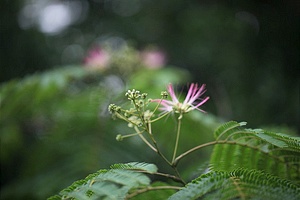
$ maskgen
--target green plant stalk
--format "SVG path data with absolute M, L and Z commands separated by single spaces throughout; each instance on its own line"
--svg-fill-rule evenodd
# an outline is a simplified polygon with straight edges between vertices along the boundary
M 148 124 L 148 129 L 150 137 L 157 150 L 156 152 L 157 152 L 160 157 L 162 157 L 163 160 L 169 164 L 167 165 L 170 165 L 173 169 L 177 176 L 179 181 L 180 182 L 184 185 L 186 184 L 184 180 L 181 178 L 180 174 L 177 169 L 175 165 L 174 167 L 173 164 L 165 157 L 163 153 L 161 153 L 155 139 L 154 138 L 152 134 L 151 123 L 150 121 Z M 179 137 L 177 138 L 177 142 L 178 144 Z M 180 125 L 179 128 L 180 129 Z M 178 131 L 180 132 L 180 130 Z
M 135 191 L 135 192 L 128 195 L 127 195 L 125 199 L 126 199 L 126 200 L 138 195 L 149 191 L 157 190 L 161 190 L 165 189 L 170 190 L 178 190 L 182 189 L 181 187 L 173 186 L 157 186 L 155 187 L 148 187 Z
M 178 119 L 178 123 L 176 137 L 175 145 L 173 155 L 172 162 L 172 166 L 174 162 L 176 157 L 178 146 L 180 134 L 181 124 L 182 115 L 181 113 Z
M 157 121 L 161 119 L 167 115 L 171 113 L 168 112 L 155 119 L 150 121 L 151 123 Z
M 130 134 L 126 135 L 123 135 L 122 138 L 132 137 L 133 136 L 141 134 L 143 132 L 137 132 L 135 133 Z
M 172 166 L 175 167 L 177 166 L 179 161 L 186 156 L 195 151 L 203 148 L 206 147 L 218 144 L 229 144 L 236 145 L 245 146 L 252 149 L 259 151 L 267 155 L 276 159 L 280 162 L 283 162 L 283 160 L 278 157 L 271 155 L 267 152 L 265 152 L 260 149 L 259 148 L 248 145 L 247 144 L 239 143 L 235 141 L 220 140 L 218 141 L 214 141 L 210 142 L 200 145 L 197 146 L 183 153 L 177 157 L 175 159 L 173 163 L 172 161 Z
M 161 98 L 159 103 L 158 103 L 153 111 L 152 115 L 150 116 L 150 120 L 151 118 L 159 107 L 163 99 L 164 98 Z
M 162 157 L 170 166 L 172 165 L 170 161 L 166 158 L 162 152 L 160 151 L 156 141 L 154 138 L 152 133 L 151 122 L 148 122 L 148 127 L 147 125 L 148 129 L 147 130 L 154 145 L 157 151 L 156 151 L 160 157 Z
M 141 131 L 139 130 L 137 126 L 134 126 L 135 131 L 137 132 L 140 137 L 151 149 L 157 153 L 158 153 L 158 150 L 149 143 L 147 139 L 143 136 Z

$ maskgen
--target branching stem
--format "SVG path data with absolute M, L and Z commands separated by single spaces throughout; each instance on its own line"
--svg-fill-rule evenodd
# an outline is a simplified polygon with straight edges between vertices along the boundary
M 179 161 L 186 156 L 195 151 L 203 148 L 206 147 L 218 144 L 225 144 L 238 145 L 247 147 L 261 152 L 279 161 L 279 162 L 283 162 L 282 160 L 277 157 L 272 155 L 267 152 L 265 152 L 261 149 L 257 147 L 256 147 L 241 143 L 234 141 L 221 140 L 217 141 L 214 141 L 203 144 L 195 147 L 183 153 L 177 157 L 176 158 L 172 163 L 174 168 L 175 167 L 177 166 Z
M 173 164 L 177 153 L 178 146 L 180 134 L 181 124 L 182 115 L 181 113 L 178 119 L 178 123 L 177 128 L 176 138 L 174 150 L 173 155 L 172 162 Z
M 150 191 L 155 190 L 160 190 L 164 189 L 171 190 L 180 190 L 181 188 L 182 187 L 172 186 L 158 186 L 154 187 L 148 187 L 138 190 L 133 193 L 130 194 L 126 196 L 126 199 L 129 199 L 140 194 Z
M 158 153 L 158 150 L 149 143 L 147 139 L 143 136 L 141 131 L 138 131 L 140 130 L 136 127 L 138 126 L 134 126 L 135 131 L 138 133 L 140 134 L 138 134 L 143 141 L 154 151 Z

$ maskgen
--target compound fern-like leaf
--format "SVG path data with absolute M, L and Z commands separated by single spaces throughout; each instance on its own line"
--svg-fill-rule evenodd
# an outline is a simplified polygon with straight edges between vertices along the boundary
M 202 199 L 217 199 L 221 200 L 234 199 L 265 199 L 280 200 L 284 199 L 295 200 L 300 198 L 300 191 L 299 187 L 291 182 L 269 174 L 256 170 L 239 169 L 231 172 L 219 171 L 213 171 L 209 173 L 202 175 L 190 183 L 186 185 L 186 187 L 173 195 L 168 200 L 183 200 L 181 199 L 189 200 L 201 198 Z
M 223 124 L 214 132 L 214 136 L 217 140 L 222 137 L 226 137 L 226 136 L 230 135 L 231 131 L 235 130 L 235 132 L 238 128 L 247 124 L 246 122 L 241 122 L 239 123 L 235 121 L 230 121 L 228 122 Z
M 49 198 L 50 200 L 63 199 L 79 199 L 77 200 L 86 199 L 124 199 L 129 192 L 135 188 L 142 188 L 150 185 L 150 179 L 142 172 L 153 173 L 157 171 L 157 167 L 153 164 L 141 163 L 128 163 L 126 164 L 116 164 L 112 166 L 110 170 L 101 170 L 86 177 L 85 179 L 77 181 L 67 188 L 61 191 L 60 194 Z
M 241 167 L 251 169 L 263 170 L 274 175 L 299 183 L 300 181 L 300 137 L 293 137 L 280 133 L 274 133 L 262 130 L 263 129 L 247 129 L 240 127 L 246 123 L 228 122 L 216 130 L 215 135 L 217 139 L 217 143 L 214 147 L 210 162 L 213 169 L 216 170 L 223 170 L 228 172 Z

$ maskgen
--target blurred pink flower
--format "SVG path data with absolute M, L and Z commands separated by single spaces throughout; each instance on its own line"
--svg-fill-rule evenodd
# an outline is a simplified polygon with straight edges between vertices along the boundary
M 162 110 L 164 114 L 165 113 L 173 111 L 181 114 L 189 112 L 196 109 L 202 112 L 206 112 L 199 108 L 199 107 L 209 100 L 209 97 L 201 98 L 200 97 L 206 92 L 205 85 L 205 84 L 201 85 L 199 88 L 197 82 L 196 84 L 192 83 L 189 88 L 189 90 L 185 99 L 182 103 L 180 102 L 179 101 L 175 94 L 172 84 L 169 84 L 167 88 L 172 100 L 167 100 L 155 99 L 151 101 L 155 102 L 159 102 L 161 105 L 160 110 Z
M 99 69 L 103 69 L 107 68 L 110 62 L 110 56 L 108 52 L 98 47 L 94 48 L 89 51 L 87 56 L 85 57 L 84 62 L 85 66 L 90 67 L 88 68 Z
M 166 63 L 166 57 L 165 53 L 159 50 L 146 50 L 142 52 L 141 51 L 141 55 L 142 63 L 147 67 L 153 69 L 155 69 L 163 67 Z

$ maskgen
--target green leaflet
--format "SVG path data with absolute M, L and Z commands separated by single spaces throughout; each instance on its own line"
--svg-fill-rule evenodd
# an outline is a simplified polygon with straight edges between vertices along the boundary
M 282 148 L 288 148 L 295 151 L 300 152 L 300 137 L 293 137 L 280 133 L 275 133 L 264 131 L 266 132 L 261 132 L 256 134 L 256 136 L 273 145 Z
M 115 164 L 111 166 L 111 169 L 124 169 L 139 170 L 144 171 L 149 173 L 153 173 L 157 172 L 158 169 L 157 169 L 156 165 L 152 164 L 145 163 L 131 162 L 132 163 L 121 164 L 123 163 L 117 164 Z
M 168 200 L 183 200 L 181 199 L 190 200 L 199 198 L 203 199 L 250 199 L 265 199 L 280 200 L 284 199 L 295 200 L 300 198 L 300 190 L 298 186 L 288 181 L 266 173 L 256 170 L 238 169 L 230 172 L 220 171 L 213 171 L 206 174 L 200 176 L 190 183 L 186 185 L 186 187 L 173 195 Z
M 152 173 L 156 172 L 157 168 L 154 164 L 141 163 L 134 163 L 120 164 L 116 164 L 112 166 L 110 170 L 101 170 L 86 177 L 85 179 L 77 181 L 67 188 L 61 191 L 60 194 L 49 198 L 49 200 L 64 199 L 115 199 L 124 199 L 130 189 L 142 187 L 150 185 L 150 180 L 147 176 L 140 172 L 135 170 L 139 170 L 145 172 Z
M 244 168 L 262 170 L 275 175 L 298 183 L 300 179 L 300 137 L 292 137 L 284 134 L 268 132 L 261 129 L 248 129 L 240 128 L 241 124 L 236 122 L 229 122 L 223 125 L 222 125 L 216 130 L 215 135 L 217 138 L 218 144 L 215 145 L 211 156 L 210 163 L 214 170 L 223 170 L 228 172 L 241 167 Z
M 166 199 L 175 193 L 177 190 L 169 188 L 163 188 L 165 189 L 160 189 L 150 190 L 144 193 L 141 193 L 129 199 L 136 200 L 162 200 Z M 168 187 L 169 185 L 169 184 L 162 182 L 155 182 L 150 185 L 151 188 L 165 187 L 164 186 Z
M 241 122 L 239 123 L 235 121 L 230 121 L 226 123 L 221 125 L 214 133 L 214 137 L 218 140 L 219 138 L 228 136 L 233 132 L 231 131 L 236 131 L 238 128 L 247 124 L 246 122 Z

